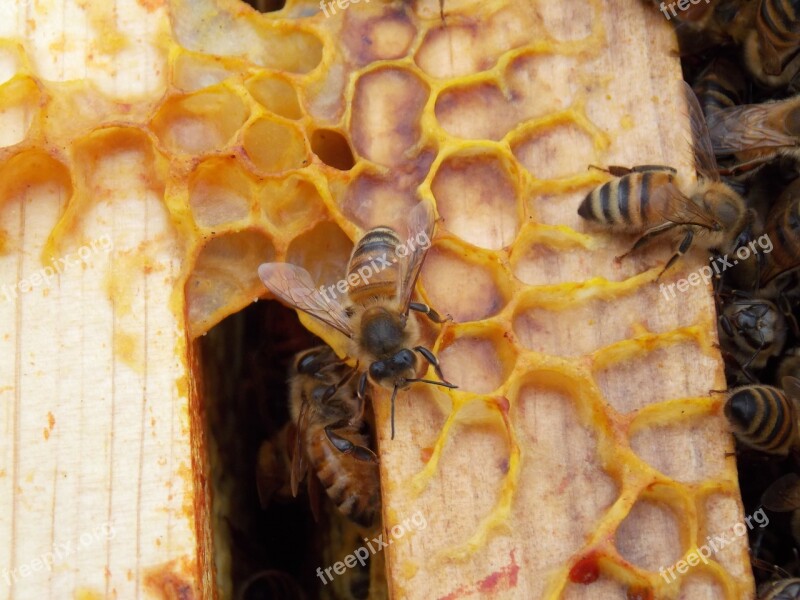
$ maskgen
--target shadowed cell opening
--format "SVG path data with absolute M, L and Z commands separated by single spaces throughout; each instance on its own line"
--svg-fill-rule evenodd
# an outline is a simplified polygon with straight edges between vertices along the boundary
M 248 4 L 260 12 L 265 13 L 278 11 L 283 9 L 286 3 L 286 0 L 244 0 L 246 4 Z
M 287 376 L 295 354 L 322 343 L 300 324 L 295 312 L 274 301 L 258 301 L 224 320 L 199 339 L 198 345 L 203 367 L 203 382 L 212 495 L 212 521 L 216 566 L 219 578 L 231 578 L 231 599 L 236 600 L 338 598 L 370 598 L 370 563 L 364 568 L 354 568 L 324 586 L 316 572 L 354 550 L 362 542 L 353 535 L 353 528 L 339 513 L 321 490 L 319 522 L 315 521 L 311 510 L 306 480 L 301 483 L 297 497 L 293 499 L 289 490 L 290 464 L 294 438 L 294 426 L 285 427 L 289 420 Z

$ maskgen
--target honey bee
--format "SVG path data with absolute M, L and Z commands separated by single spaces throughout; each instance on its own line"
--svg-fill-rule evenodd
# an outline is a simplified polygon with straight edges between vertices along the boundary
M 741 299 L 724 304 L 719 318 L 720 328 L 720 344 L 737 362 L 739 367 L 752 382 L 753 379 L 749 373 L 748 368 L 762 369 L 770 357 L 778 356 L 783 348 L 786 340 L 786 322 L 783 315 L 771 301 L 762 299 Z
M 290 372 L 290 414 L 297 428 L 291 464 L 290 481 L 292 493 L 295 497 L 309 465 L 338 509 L 352 521 L 364 527 L 371 526 L 380 502 L 377 457 L 367 446 L 369 437 L 364 433 L 364 399 L 357 396 L 352 378 L 352 370 L 338 358 L 330 347 L 322 345 L 297 354 Z M 312 486 L 313 476 L 308 482 Z
M 351 255 L 347 269 L 347 297 L 344 307 L 335 297 L 317 290 L 307 270 L 287 263 L 264 263 L 257 269 L 263 282 L 273 294 L 291 306 L 307 313 L 339 331 L 350 339 L 348 356 L 357 358 L 357 365 L 369 365 L 359 379 L 357 394 L 362 397 L 368 381 L 391 390 L 391 432 L 394 439 L 394 410 L 397 391 L 418 382 L 450 388 L 457 387 L 445 380 L 436 358 L 430 350 L 418 344 L 420 337 L 417 321 L 408 318 L 410 310 L 421 312 L 434 322 L 441 323 L 445 320 L 427 305 L 411 301 L 411 295 L 432 236 L 435 221 L 431 202 L 423 200 L 411 211 L 407 225 L 408 239 L 404 245 L 395 229 L 382 226 L 367 231 L 357 243 Z M 441 381 L 417 378 L 420 363 L 418 355 L 432 366 Z M 386 266 L 367 278 L 362 275 L 377 260 Z
M 609 167 L 608 172 L 618 178 L 602 184 L 587 195 L 577 211 L 582 218 L 616 231 L 642 234 L 628 252 L 617 258 L 617 262 L 637 250 L 657 236 L 678 230 L 684 236 L 676 251 L 666 264 L 661 274 L 670 268 L 691 246 L 695 237 L 703 236 L 703 247 L 726 251 L 753 218 L 742 197 L 720 178 L 702 111 L 694 93 L 688 85 L 684 84 L 695 147 L 695 164 L 699 181 L 684 192 L 678 187 L 676 179 L 677 171 L 671 167 L 648 165 L 633 167 Z
M 744 46 L 745 63 L 752 74 L 764 84 L 774 87 L 785 85 L 795 76 L 800 68 L 800 2 L 796 0 L 760 0 L 755 20 L 755 28 L 750 31 Z
M 793 377 L 787 377 L 782 380 L 783 391 L 776 387 L 757 384 L 740 387 L 732 390 L 724 406 L 724 413 L 738 439 L 744 444 L 762 452 L 775 455 L 785 456 L 798 446 L 798 415 L 796 403 L 800 400 L 800 380 Z
M 758 592 L 758 600 L 800 600 L 800 579 L 796 578 L 788 578 L 766 583 L 760 586 Z

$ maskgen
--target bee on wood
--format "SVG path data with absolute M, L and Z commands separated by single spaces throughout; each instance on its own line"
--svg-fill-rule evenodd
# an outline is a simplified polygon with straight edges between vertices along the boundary
M 787 84 L 800 71 L 800 0 L 759 0 L 755 21 L 755 26 L 749 33 L 744 46 L 745 63 L 752 74 L 764 84 L 775 87 Z
M 339 331 L 350 339 L 348 355 L 357 359 L 357 365 L 368 365 L 359 380 L 357 394 L 362 398 L 368 381 L 391 390 L 391 430 L 394 439 L 394 408 L 397 392 L 416 382 L 452 388 L 457 387 L 445 380 L 436 358 L 431 350 L 419 345 L 420 334 L 417 322 L 409 317 L 410 310 L 422 313 L 437 324 L 446 321 L 427 305 L 411 301 L 411 296 L 427 250 L 430 246 L 434 225 L 434 214 L 430 201 L 422 201 L 410 213 L 407 225 L 407 236 L 405 244 L 394 229 L 382 226 L 367 231 L 355 246 L 348 264 L 346 278 L 338 283 L 347 283 L 344 305 L 336 299 L 333 286 L 316 289 L 310 275 L 305 269 L 286 263 L 264 263 L 257 269 L 263 282 L 273 294 L 289 305 L 307 313 Z M 420 357 L 432 365 L 440 381 L 419 378 Z M 379 261 L 383 268 L 373 267 Z
M 695 162 L 698 178 L 694 185 L 679 186 L 676 179 L 677 171 L 671 167 L 646 165 L 629 168 L 612 166 L 606 171 L 618 177 L 596 188 L 585 197 L 577 212 L 584 219 L 614 231 L 642 234 L 629 251 L 616 259 L 618 261 L 639 249 L 656 237 L 666 233 L 681 232 L 683 238 L 676 251 L 666 264 L 661 274 L 670 268 L 690 247 L 696 237 L 701 238 L 703 247 L 711 250 L 728 251 L 753 217 L 742 196 L 721 180 L 702 111 L 694 93 L 688 85 L 684 84 L 695 147 Z
M 719 318 L 720 330 L 720 345 L 737 363 L 739 367 L 751 381 L 755 380 L 749 373 L 750 368 L 759 370 L 764 368 L 769 358 L 780 354 L 786 341 L 786 321 L 783 315 L 770 300 L 740 298 L 723 305 Z
M 324 487 L 329 497 L 343 514 L 356 523 L 365 527 L 370 526 L 380 505 L 380 492 L 377 456 L 368 447 L 368 436 L 365 432 L 364 399 L 357 395 L 352 378 L 352 370 L 338 358 L 330 347 L 322 345 L 296 355 L 289 377 L 290 391 L 290 414 L 297 428 L 291 462 L 290 481 L 292 495 L 297 495 L 299 485 L 310 465 L 313 475 L 309 479 L 311 501 L 313 510 L 316 495 L 313 491 L 314 475 Z
M 758 594 L 758 600 L 800 600 L 800 579 L 796 578 L 790 578 L 766 583 L 759 587 Z
M 786 377 L 782 381 L 783 390 L 776 387 L 758 384 L 740 387 L 732 390 L 724 406 L 724 413 L 736 436 L 742 443 L 764 453 L 785 456 L 798 445 L 798 415 L 796 403 L 800 398 L 800 380 L 793 377 Z

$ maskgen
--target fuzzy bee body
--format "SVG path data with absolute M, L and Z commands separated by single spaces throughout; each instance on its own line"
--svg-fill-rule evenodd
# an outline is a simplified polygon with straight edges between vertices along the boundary
M 363 402 L 358 398 L 354 382 L 347 377 L 349 369 L 328 346 L 319 346 L 296 355 L 289 377 L 290 389 L 290 414 L 297 427 L 291 470 L 291 485 L 294 496 L 309 466 L 336 507 L 352 521 L 365 527 L 370 526 L 380 505 L 377 459 L 369 447 L 369 437 L 365 431 L 366 424 L 363 418 Z
M 755 20 L 755 28 L 750 33 L 745 46 L 745 61 L 754 76 L 763 82 L 775 86 L 787 83 L 797 72 L 800 67 L 800 0 L 760 0 Z
M 725 404 L 724 413 L 737 437 L 742 443 L 765 453 L 785 456 L 798 443 L 797 407 L 795 403 L 800 389 L 800 380 L 790 377 L 783 379 L 784 390 L 771 386 L 756 384 L 733 389 Z
M 435 322 L 443 322 L 440 316 L 426 305 L 411 302 L 412 292 L 432 237 L 435 221 L 433 208 L 430 202 L 423 200 L 410 212 L 406 226 L 407 239 L 403 242 L 395 229 L 383 226 L 371 229 L 360 238 L 351 255 L 346 274 L 347 293 L 342 301 L 319 292 L 307 271 L 294 265 L 283 263 L 266 263 L 259 266 L 259 276 L 270 291 L 289 305 L 304 311 L 345 335 L 350 341 L 347 354 L 357 360 L 357 365 L 366 365 L 358 383 L 358 394 L 362 395 L 368 382 L 392 390 L 392 437 L 394 437 L 394 405 L 397 391 L 419 382 L 451 388 L 456 386 L 445 381 L 437 360 L 430 350 L 420 345 L 417 321 L 409 318 L 409 310 L 422 312 Z M 440 381 L 422 379 L 417 376 L 421 362 L 420 357 L 434 367 Z
M 697 237 L 706 249 L 728 252 L 752 218 L 743 198 L 730 186 L 721 180 L 704 115 L 695 94 L 688 84 L 684 84 L 684 92 L 688 108 L 695 145 L 695 163 L 698 179 L 696 183 L 685 186 L 678 185 L 676 170 L 671 167 L 644 165 L 631 168 L 611 167 L 606 171 L 618 178 L 604 183 L 586 196 L 579 207 L 578 215 L 608 229 L 642 234 L 631 249 L 618 260 L 632 253 L 656 237 L 670 232 L 683 234 L 682 241 L 663 269 L 662 274 L 689 249 Z
M 347 278 L 356 282 L 348 290 L 349 300 L 355 304 L 362 304 L 373 298 L 379 298 L 389 301 L 393 301 L 397 299 L 398 288 L 397 283 L 401 276 L 400 270 L 401 266 L 395 258 L 397 248 L 403 244 L 397 233 L 389 227 L 376 227 L 365 234 L 359 241 L 352 253 L 347 268 Z M 383 267 L 367 279 L 359 275 L 359 271 L 364 272 L 368 269 L 372 272 L 375 265 Z
M 591 191 L 585 198 L 578 209 L 578 214 L 585 219 L 620 231 L 639 232 L 662 223 L 666 198 L 653 199 L 654 191 L 666 184 L 674 184 L 676 170 L 665 167 L 636 167 L 634 171 L 605 183 Z
M 784 316 L 772 302 L 762 299 L 739 299 L 724 305 L 720 319 L 720 342 L 723 348 L 735 358 L 743 370 L 750 368 L 762 369 L 770 357 L 779 355 L 786 341 L 786 322 Z

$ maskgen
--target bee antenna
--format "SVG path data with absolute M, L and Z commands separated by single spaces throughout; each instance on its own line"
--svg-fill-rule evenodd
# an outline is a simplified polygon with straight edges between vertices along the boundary
M 395 384 L 391 398 L 391 438 L 393 441 L 395 434 L 395 400 L 397 393 L 399 387 Z
M 419 382 L 438 386 L 445 387 L 451 389 L 457 389 L 458 386 L 449 382 L 443 381 L 438 381 L 419 378 L 413 378 L 409 379 L 404 379 L 404 382 L 408 383 Z

